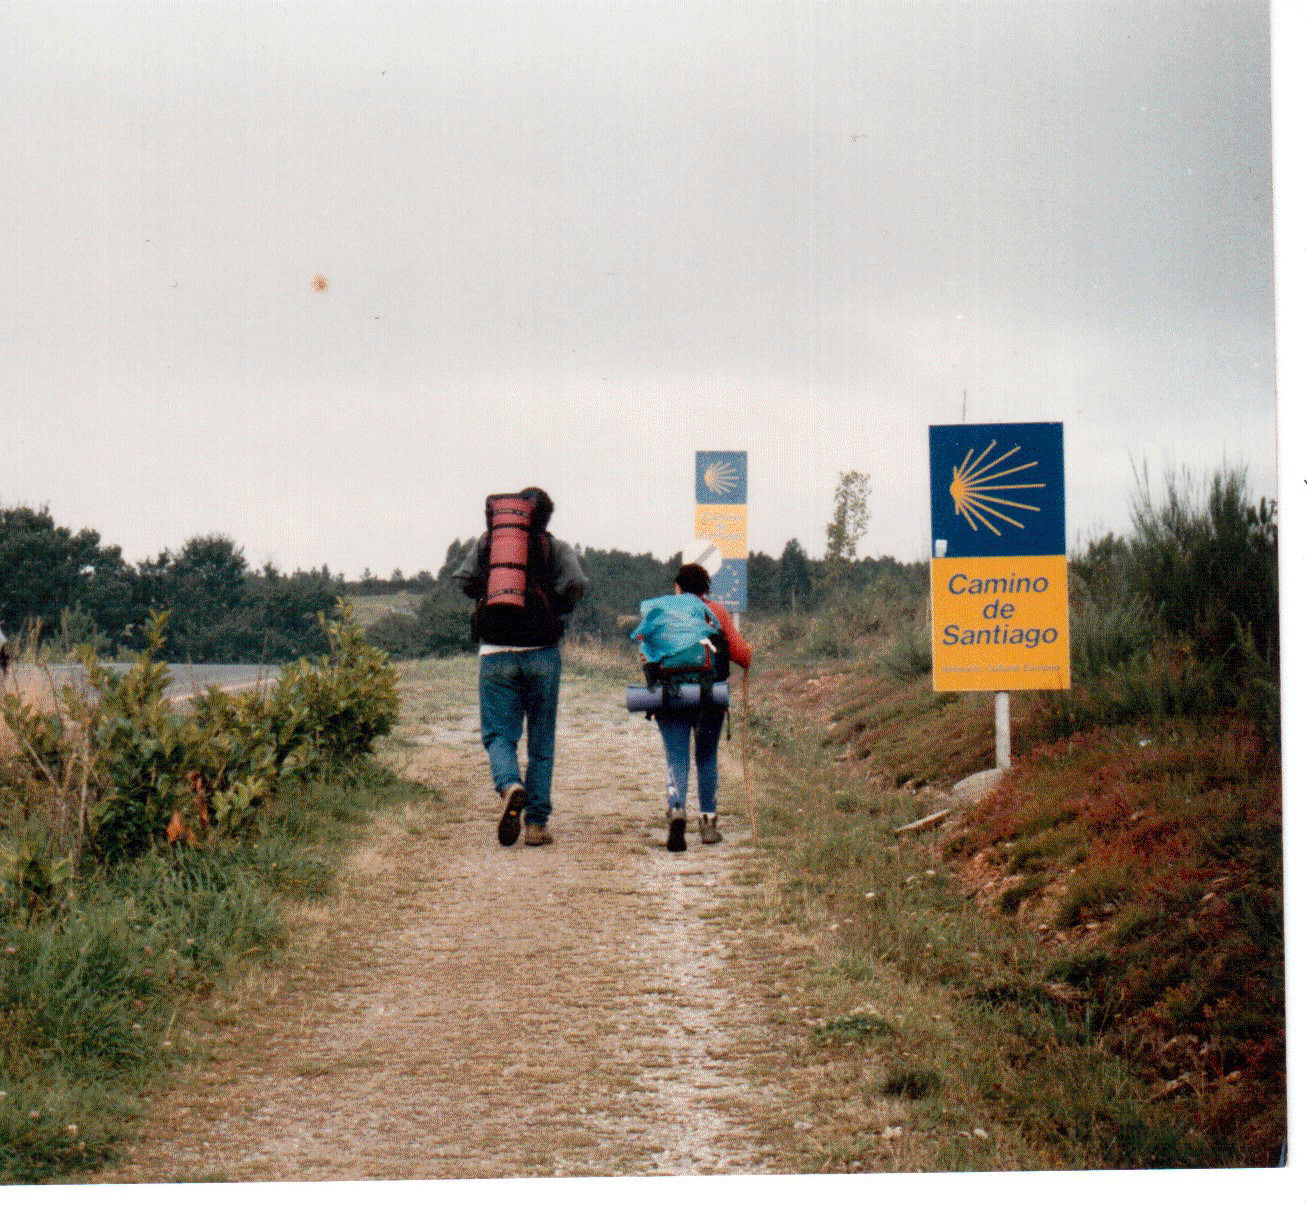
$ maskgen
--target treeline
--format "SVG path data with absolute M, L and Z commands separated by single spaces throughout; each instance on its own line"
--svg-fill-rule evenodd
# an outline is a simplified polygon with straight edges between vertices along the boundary
M 56 523 L 47 510 L 15 507 L 0 510 L 0 625 L 11 640 L 31 632 L 66 649 L 85 642 L 104 655 L 141 651 L 147 643 L 146 628 L 151 611 L 170 611 L 164 656 L 173 661 L 276 662 L 326 653 L 325 637 L 317 615 L 330 612 L 345 583 L 326 568 L 285 573 L 270 565 L 252 570 L 235 541 L 220 535 L 191 537 L 177 553 L 168 550 L 135 565 L 126 562 L 119 547 L 103 544 L 96 530 L 73 531 Z
M 760 552 L 748 555 L 748 611 L 751 616 L 816 612 L 834 600 L 892 578 L 926 589 L 925 565 L 905 566 L 891 558 L 809 557 L 796 539 L 789 540 L 779 558 Z M 661 561 L 652 554 L 583 548 L 577 550 L 591 585 L 568 623 L 570 634 L 603 638 L 617 637 L 634 626 L 640 600 L 671 591 L 672 578 L 680 564 L 679 554 Z M 367 630 L 368 640 L 399 658 L 454 654 L 474 649 L 470 629 L 471 605 L 451 576 L 475 538 L 452 542 L 433 584 L 411 615 L 396 611 L 379 617 Z
M 241 548 L 227 535 L 194 536 L 179 548 L 132 565 L 93 529 L 72 530 L 57 523 L 45 508 L 14 507 L 0 510 L 0 625 L 12 641 L 28 632 L 66 652 L 85 642 L 103 656 L 129 655 L 144 649 L 150 612 L 170 612 L 164 656 L 178 662 L 280 662 L 325 652 L 318 615 L 331 612 L 338 596 L 418 595 L 414 612 L 386 612 L 367 629 L 369 641 L 400 658 L 452 654 L 471 650 L 470 604 L 451 576 L 474 537 L 450 543 L 439 571 L 377 578 L 368 571 L 352 582 L 327 568 L 283 572 L 274 566 L 250 567 Z M 891 576 L 908 574 L 924 588 L 924 568 L 902 566 L 891 558 L 809 557 L 797 540 L 789 540 L 779 558 L 756 552 L 748 556 L 749 615 L 815 612 L 831 601 Z M 652 554 L 583 548 L 579 552 L 591 586 L 568 625 L 573 634 L 614 638 L 636 616 L 640 600 L 669 591 L 680 556 L 660 560 Z

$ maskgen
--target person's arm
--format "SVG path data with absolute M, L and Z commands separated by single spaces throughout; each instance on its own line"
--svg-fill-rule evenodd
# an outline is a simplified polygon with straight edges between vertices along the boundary
M 484 534 L 478 541 L 471 541 L 462 561 L 452 573 L 452 577 L 466 595 L 477 600 L 485 591 L 485 576 L 480 566 L 482 545 L 487 541 Z
M 589 584 L 575 550 L 565 542 L 554 538 L 554 573 L 553 590 L 565 609 L 570 612 L 585 593 Z
M 743 638 L 724 605 L 716 601 L 705 601 L 721 625 L 727 640 L 729 657 L 731 661 L 746 670 L 750 667 L 753 653 L 751 645 Z

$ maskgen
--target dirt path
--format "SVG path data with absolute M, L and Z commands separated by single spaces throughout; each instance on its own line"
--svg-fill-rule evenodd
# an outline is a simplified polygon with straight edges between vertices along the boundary
M 138 1145 L 105 1179 L 119 1182 L 454 1178 L 608 1174 L 800 1172 L 792 1113 L 775 1073 L 794 1034 L 776 1020 L 798 966 L 780 937 L 750 933 L 740 908 L 750 859 L 735 743 L 723 767 L 723 844 L 671 856 L 663 847 L 660 749 L 653 725 L 622 711 L 617 691 L 593 678 L 564 677 L 552 847 L 502 849 L 493 833 L 498 814 L 478 737 L 472 663 L 465 660 L 416 667 L 405 682 L 406 712 L 391 759 L 400 770 L 440 793 L 380 822 L 369 846 L 355 857 L 337 900 L 295 919 L 296 943 L 277 979 L 237 1007 L 214 1059 L 158 1104 Z

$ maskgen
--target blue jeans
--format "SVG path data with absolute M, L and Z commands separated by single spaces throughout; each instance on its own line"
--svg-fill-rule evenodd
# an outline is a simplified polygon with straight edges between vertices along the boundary
M 655 717 L 663 740 L 667 761 L 667 800 L 669 809 L 684 808 L 687 801 L 691 739 L 693 734 L 699 808 L 702 814 L 715 814 L 718 779 L 717 751 L 726 711 L 722 709 L 707 709 L 700 720 L 696 713 L 657 713 Z
M 512 783 L 522 783 L 528 796 L 523 815 L 526 821 L 544 825 L 552 812 L 551 793 L 557 707 L 561 674 L 561 655 L 557 646 L 522 652 L 502 652 L 482 655 L 479 660 L 479 689 L 482 742 L 487 752 L 495 791 L 501 792 Z M 527 770 L 525 778 L 520 775 L 517 751 L 525 720 L 527 735 Z

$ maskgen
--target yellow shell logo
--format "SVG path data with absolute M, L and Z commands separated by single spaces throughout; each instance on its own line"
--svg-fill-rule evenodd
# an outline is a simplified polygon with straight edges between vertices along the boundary
M 740 481 L 737 469 L 732 464 L 722 461 L 716 461 L 707 466 L 703 475 L 703 482 L 707 489 L 713 493 L 719 495 L 728 493 L 738 488 Z
M 961 465 L 954 467 L 949 492 L 954 504 L 954 514 L 963 516 L 973 531 L 978 531 L 977 521 L 997 536 L 1003 533 L 991 519 L 1020 529 L 1025 527 L 1014 514 L 1021 511 L 1038 512 L 1040 507 L 1008 497 L 1006 492 L 1045 489 L 1045 482 L 1004 482 L 1000 480 L 1035 468 L 1039 463 L 1035 461 L 998 470 L 999 465 L 1020 451 L 1020 446 L 1015 445 L 1000 456 L 987 460 L 997 443 L 994 439 L 978 457 L 973 449 L 969 450 Z

